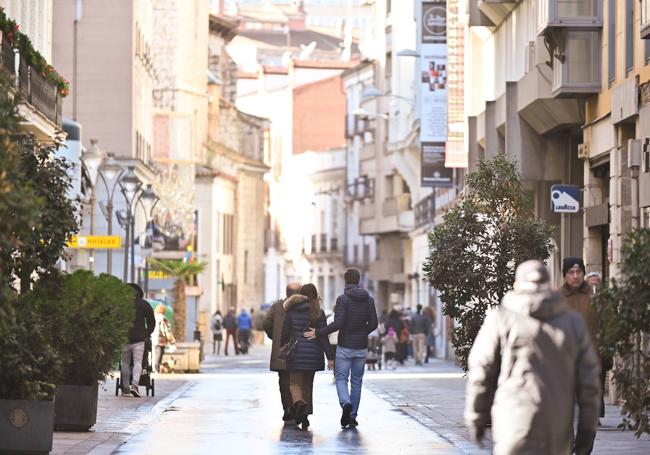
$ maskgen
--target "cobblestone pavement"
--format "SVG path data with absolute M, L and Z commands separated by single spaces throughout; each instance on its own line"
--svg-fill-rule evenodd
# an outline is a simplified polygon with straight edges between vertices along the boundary
M 463 421 L 465 379 L 461 369 L 446 361 L 430 359 L 429 363 L 421 367 L 413 366 L 410 360 L 404 367 L 400 367 L 395 371 L 377 371 L 366 375 L 364 385 L 394 406 L 437 433 L 450 442 L 464 454 L 486 454 L 491 453 L 490 435 L 488 430 L 486 448 L 480 449 L 471 442 Z M 623 432 L 616 427 L 621 421 L 619 407 L 607 405 L 604 419 L 598 432 L 592 454 L 597 455 L 650 455 L 650 438 L 636 439 L 633 433 L 629 431 Z

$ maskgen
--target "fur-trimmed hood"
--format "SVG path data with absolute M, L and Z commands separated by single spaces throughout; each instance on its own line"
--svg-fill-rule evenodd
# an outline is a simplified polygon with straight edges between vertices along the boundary
M 302 303 L 308 300 L 306 296 L 299 294 L 294 294 L 286 299 L 283 303 L 283 308 L 285 312 L 289 311 L 291 309 L 297 305 L 297 304 Z

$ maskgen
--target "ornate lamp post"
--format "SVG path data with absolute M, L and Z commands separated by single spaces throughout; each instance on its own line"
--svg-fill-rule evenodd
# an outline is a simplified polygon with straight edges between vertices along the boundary
M 125 172 L 117 162 L 112 154 L 109 153 L 100 170 L 99 176 L 106 190 L 107 196 L 107 202 L 104 213 L 108 228 L 108 236 L 112 235 L 113 211 L 113 202 L 114 194 L 121 176 Z M 112 251 L 109 247 L 107 250 L 107 273 L 112 275 Z M 104 207 L 100 201 L 100 205 L 104 210 Z
M 131 282 L 135 281 L 134 270 L 135 267 L 133 254 L 134 252 L 133 245 L 133 227 L 134 223 L 133 216 L 134 203 L 137 194 L 140 190 L 142 183 L 135 173 L 134 166 L 129 166 L 127 171 L 123 174 L 119 180 L 121 191 L 125 199 L 127 211 L 126 222 L 126 237 L 124 253 L 125 254 L 123 279 L 126 283 L 128 279 L 129 257 L 129 242 L 131 242 Z
M 84 152 L 81 158 L 83 165 L 88 172 L 91 182 L 89 203 L 90 207 L 90 235 L 94 235 L 94 209 L 96 198 L 96 186 L 99 170 L 105 157 L 104 153 L 97 145 L 97 140 L 91 138 L 91 149 Z M 94 251 L 92 248 L 89 252 L 90 258 L 90 270 L 94 270 Z
M 148 184 L 146 189 L 141 193 L 138 201 L 144 210 L 145 212 L 145 216 L 147 236 L 153 241 L 153 212 L 159 200 L 153 189 L 151 184 Z M 148 271 L 149 273 L 148 258 L 145 258 L 145 264 L 144 291 L 146 297 L 148 294 L 149 282 Z

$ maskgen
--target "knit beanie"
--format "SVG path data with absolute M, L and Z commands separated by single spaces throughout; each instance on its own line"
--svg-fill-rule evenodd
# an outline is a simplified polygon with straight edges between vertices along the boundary
M 568 257 L 563 259 L 562 274 L 565 277 L 569 270 L 576 266 L 578 266 L 585 274 L 585 267 L 584 262 L 581 258 L 575 257 Z

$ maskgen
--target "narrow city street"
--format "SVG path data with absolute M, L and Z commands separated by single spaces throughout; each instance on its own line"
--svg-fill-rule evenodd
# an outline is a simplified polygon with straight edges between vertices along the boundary
M 244 453 L 269 454 L 313 453 L 324 454 L 376 454 L 405 452 L 411 454 L 491 454 L 490 434 L 483 449 L 470 442 L 463 420 L 465 378 L 461 370 L 450 362 L 432 359 L 422 367 L 413 365 L 411 360 L 396 370 L 366 371 L 358 430 L 341 430 L 338 424 L 340 413 L 335 390 L 330 373 L 317 373 L 314 392 L 315 414 L 310 418 L 311 426 L 307 432 L 282 423 L 275 374 L 268 371 L 268 347 L 255 346 L 248 356 L 206 356 L 200 374 L 159 375 L 156 398 L 147 397 L 142 399 L 115 397 L 110 380 L 101 391 L 97 426 L 90 433 L 56 432 L 53 454 L 95 455 L 120 454 L 193 454 L 212 453 L 217 448 Z M 631 432 L 622 432 L 616 428 L 620 421 L 618 407 L 607 406 L 607 415 L 598 433 L 593 453 L 602 455 L 621 454 L 640 455 L 650 453 L 650 438 L 637 440 Z
M 366 388 L 363 393 L 359 419 L 360 427 L 355 430 L 341 430 L 339 425 L 340 411 L 330 373 L 317 373 L 314 391 L 315 414 L 310 418 L 311 428 L 304 432 L 291 425 L 282 425 L 276 375 L 268 371 L 268 349 L 256 346 L 249 356 L 216 357 L 208 356 L 200 375 L 195 375 L 181 395 L 154 421 L 120 447 L 116 454 L 151 454 L 212 453 L 218 448 L 239 453 L 268 453 L 289 454 L 296 453 L 349 454 L 394 453 L 403 452 L 411 454 L 455 454 L 464 453 L 440 436 L 419 423 Z

